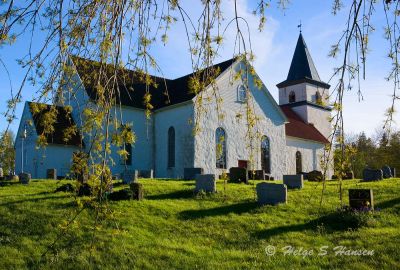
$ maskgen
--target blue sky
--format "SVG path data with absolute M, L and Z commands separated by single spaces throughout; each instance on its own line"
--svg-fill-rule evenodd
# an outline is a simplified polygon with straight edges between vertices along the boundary
M 273 7 L 266 12 L 268 16 L 264 31 L 260 33 L 257 29 L 258 23 L 258 18 L 252 15 L 253 6 L 256 1 L 238 0 L 238 10 L 240 15 L 247 19 L 251 27 L 251 34 L 253 50 L 256 56 L 255 67 L 257 72 L 277 101 L 278 90 L 275 85 L 286 78 L 299 32 L 297 26 L 301 20 L 303 27 L 303 34 L 319 73 L 322 80 L 328 81 L 333 72 L 333 68 L 338 65 L 338 60 L 327 57 L 331 46 L 338 40 L 345 26 L 346 8 L 336 16 L 332 15 L 331 9 L 333 0 L 292 0 L 287 10 L 283 11 Z M 370 50 L 367 61 L 367 79 L 361 83 L 364 100 L 359 103 L 356 91 L 346 93 L 344 107 L 346 132 L 357 133 L 364 131 L 370 135 L 374 134 L 376 129 L 380 129 L 383 124 L 385 110 L 389 107 L 391 101 L 390 95 L 394 86 L 384 80 L 390 69 L 390 63 L 387 57 L 388 45 L 383 37 L 384 16 L 379 4 L 373 22 L 377 29 L 370 38 Z M 179 77 L 191 72 L 191 64 L 182 24 L 178 20 L 169 33 L 169 41 L 165 46 L 159 42 L 153 47 L 152 52 L 156 57 L 165 77 L 172 78 Z M 23 78 L 24 72 L 16 63 L 16 59 L 21 57 L 27 50 L 27 36 L 22 36 L 17 43 L 9 47 L 0 48 L 0 57 L 7 66 L 12 80 L 11 84 L 15 92 Z M 10 96 L 10 83 L 4 68 L 0 66 L 0 111 L 4 112 L 7 100 Z M 218 61 L 223 61 L 233 56 L 234 31 L 233 27 L 227 31 Z M 196 18 L 200 9 L 200 5 L 198 0 L 181 1 L 190 15 Z M 233 2 L 229 0 L 223 0 L 222 8 L 227 20 L 233 17 Z M 31 86 L 27 85 L 23 92 L 24 101 L 31 100 L 35 95 L 36 88 Z M 0 117 L 0 130 L 4 129 L 7 124 L 4 117 Z M 15 132 L 18 127 L 18 119 L 10 126 Z M 17 117 L 21 116 L 23 103 L 18 106 Z M 395 120 L 400 123 L 400 116 L 396 113 Z M 40 41 L 40 33 L 34 33 Z M 331 81 L 332 86 L 336 81 Z

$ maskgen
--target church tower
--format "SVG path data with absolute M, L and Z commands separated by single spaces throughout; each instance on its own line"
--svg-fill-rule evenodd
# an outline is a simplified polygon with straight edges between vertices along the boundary
M 331 115 L 331 109 L 329 106 L 329 91 L 330 85 L 322 81 L 321 80 L 310 54 L 301 32 L 299 36 L 292 60 L 287 79 L 276 86 L 279 88 L 279 106 L 288 106 L 301 117 L 304 122 L 311 124 L 328 139 L 332 132 L 330 120 Z

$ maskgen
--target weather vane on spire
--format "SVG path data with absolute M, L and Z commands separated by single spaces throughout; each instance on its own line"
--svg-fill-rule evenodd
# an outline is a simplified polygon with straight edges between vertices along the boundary
M 297 27 L 300 29 L 300 33 L 302 33 L 302 24 L 300 19 L 300 23 Z

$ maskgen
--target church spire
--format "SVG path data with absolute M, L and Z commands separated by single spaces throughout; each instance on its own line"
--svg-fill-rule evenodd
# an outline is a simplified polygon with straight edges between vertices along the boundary
M 318 73 L 304 39 L 302 33 L 300 32 L 297 43 L 292 60 L 288 75 L 286 80 L 277 85 L 279 88 L 288 85 L 292 85 L 304 80 L 313 82 L 318 84 L 322 84 L 324 86 L 328 86 L 325 88 L 329 88 L 329 85 L 321 81 Z

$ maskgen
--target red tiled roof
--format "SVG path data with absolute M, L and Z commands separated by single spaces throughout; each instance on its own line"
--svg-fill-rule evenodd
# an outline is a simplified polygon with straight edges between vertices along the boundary
M 316 141 L 321 143 L 328 144 L 329 142 L 313 125 L 305 123 L 289 106 L 282 105 L 281 108 L 287 118 L 289 122 L 285 126 L 286 136 L 289 136 L 309 140 Z

